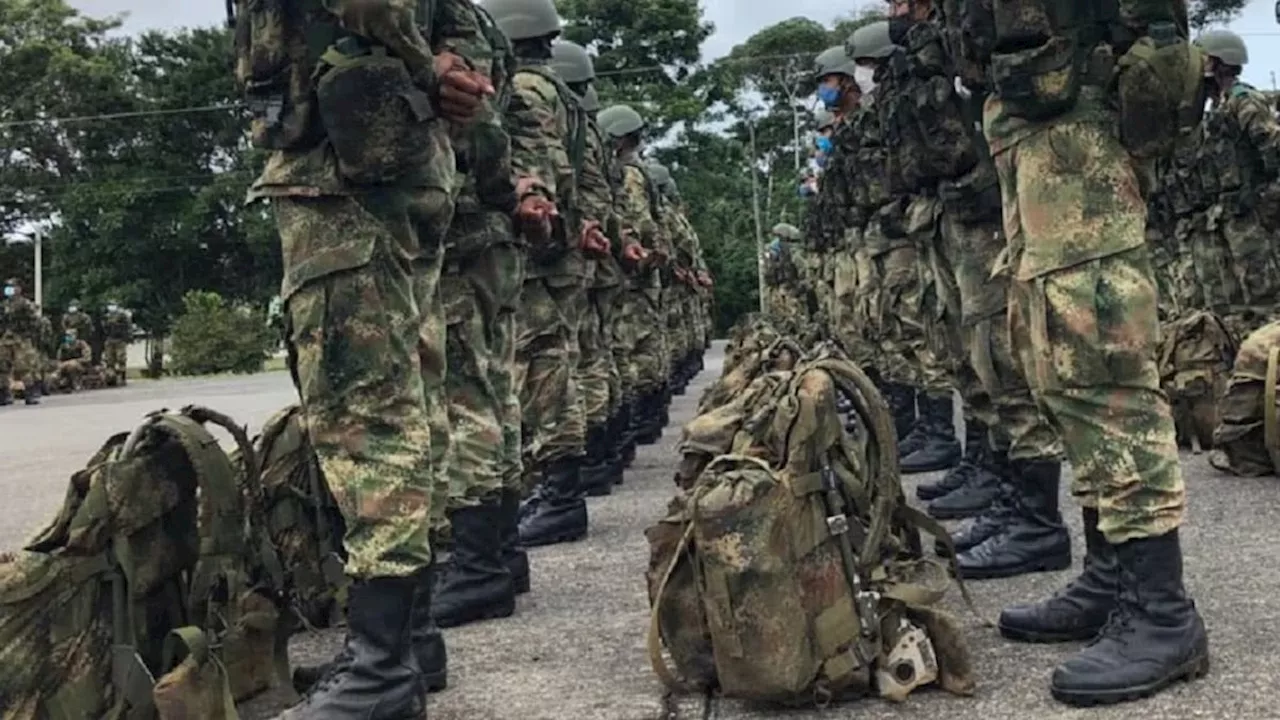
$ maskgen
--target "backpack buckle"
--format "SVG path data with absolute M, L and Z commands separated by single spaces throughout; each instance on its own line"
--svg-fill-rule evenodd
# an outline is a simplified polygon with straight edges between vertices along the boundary
M 833 536 L 837 536 L 845 534 L 849 531 L 850 527 L 847 515 L 842 514 L 826 517 L 826 522 L 828 530 Z

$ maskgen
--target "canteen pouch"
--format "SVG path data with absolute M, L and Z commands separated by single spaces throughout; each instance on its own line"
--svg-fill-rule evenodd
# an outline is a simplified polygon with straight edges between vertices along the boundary
M 359 185 L 394 184 L 438 186 L 417 176 L 433 161 L 439 162 L 445 149 L 435 121 L 436 115 L 429 95 L 414 83 L 403 61 L 388 55 L 385 48 L 378 46 L 361 49 L 333 46 L 323 55 L 317 93 L 320 116 L 338 160 L 340 172 L 346 180 Z M 452 172 L 453 160 L 449 157 L 448 166 Z
M 1118 60 L 1114 92 L 1120 111 L 1120 139 L 1130 153 L 1141 158 L 1153 158 L 1171 153 L 1176 138 L 1200 125 L 1203 118 L 1206 99 L 1204 79 L 1205 56 L 1198 47 L 1190 43 L 1175 24 L 1166 22 L 1151 25 L 1144 36 L 1138 38 Z

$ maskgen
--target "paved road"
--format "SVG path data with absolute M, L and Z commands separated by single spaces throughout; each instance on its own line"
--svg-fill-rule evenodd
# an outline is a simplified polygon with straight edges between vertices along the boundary
M 521 599 L 516 617 L 447 631 L 452 688 L 432 697 L 429 716 L 442 720 L 750 720 L 783 716 L 795 720 L 841 717 L 952 720 L 1104 719 L 1183 720 L 1200 717 L 1227 720 L 1276 720 L 1280 709 L 1271 696 L 1280 678 L 1280 654 L 1276 651 L 1280 621 L 1280 567 L 1274 548 L 1275 528 L 1280 527 L 1280 481 L 1221 478 L 1199 456 L 1183 458 L 1191 494 L 1192 523 L 1184 530 L 1188 581 L 1210 628 L 1214 667 L 1208 678 L 1139 704 L 1107 709 L 1073 710 L 1054 703 L 1044 687 L 1052 667 L 1071 647 L 1009 645 L 955 605 L 970 636 L 981 676 L 977 696 L 968 699 L 921 691 L 899 706 L 873 701 L 817 712 L 776 713 L 721 700 L 708 709 L 699 698 L 667 702 L 646 661 L 647 593 L 641 576 L 649 555 L 642 531 L 661 515 L 672 492 L 673 446 L 701 388 L 718 373 L 720 354 L 715 353 L 706 372 L 673 407 L 672 424 L 660 444 L 642 449 L 626 483 L 611 497 L 591 500 L 592 531 L 586 541 L 533 551 L 534 591 Z M 41 408 L 0 408 L 0 549 L 11 548 L 52 514 L 62 497 L 65 481 L 111 432 L 127 429 L 148 410 L 199 401 L 255 426 L 292 398 L 286 374 L 237 379 L 156 383 L 51 400 Z M 970 585 L 981 614 L 993 619 L 1003 603 L 1037 598 L 1067 581 L 1067 572 Z M 297 637 L 293 649 L 294 660 L 310 662 L 333 653 L 341 639 L 335 632 Z M 270 717 L 280 704 L 265 696 L 246 707 L 247 718 Z

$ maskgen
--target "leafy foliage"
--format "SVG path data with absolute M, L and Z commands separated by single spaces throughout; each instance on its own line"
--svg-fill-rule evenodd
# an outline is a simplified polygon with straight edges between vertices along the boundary
M 173 325 L 171 350 L 172 358 L 171 370 L 178 375 L 199 375 L 225 372 L 250 373 L 262 370 L 275 336 L 265 323 L 264 318 L 247 305 L 228 303 L 216 293 L 203 291 L 190 291 L 182 297 L 184 312 Z
M 1248 4 L 1248 0 L 1192 0 L 1189 4 L 1189 18 L 1192 28 L 1202 29 L 1214 24 L 1228 22 L 1236 17 L 1244 8 Z

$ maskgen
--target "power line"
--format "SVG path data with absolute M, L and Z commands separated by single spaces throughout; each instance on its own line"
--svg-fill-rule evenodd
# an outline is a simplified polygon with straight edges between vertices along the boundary
M 9 121 L 0 122 L 0 128 L 37 125 L 42 124 L 67 124 L 103 120 L 130 119 L 158 116 L 186 114 L 242 109 L 245 105 L 237 103 L 197 107 L 175 108 L 75 116 L 71 117 Z

